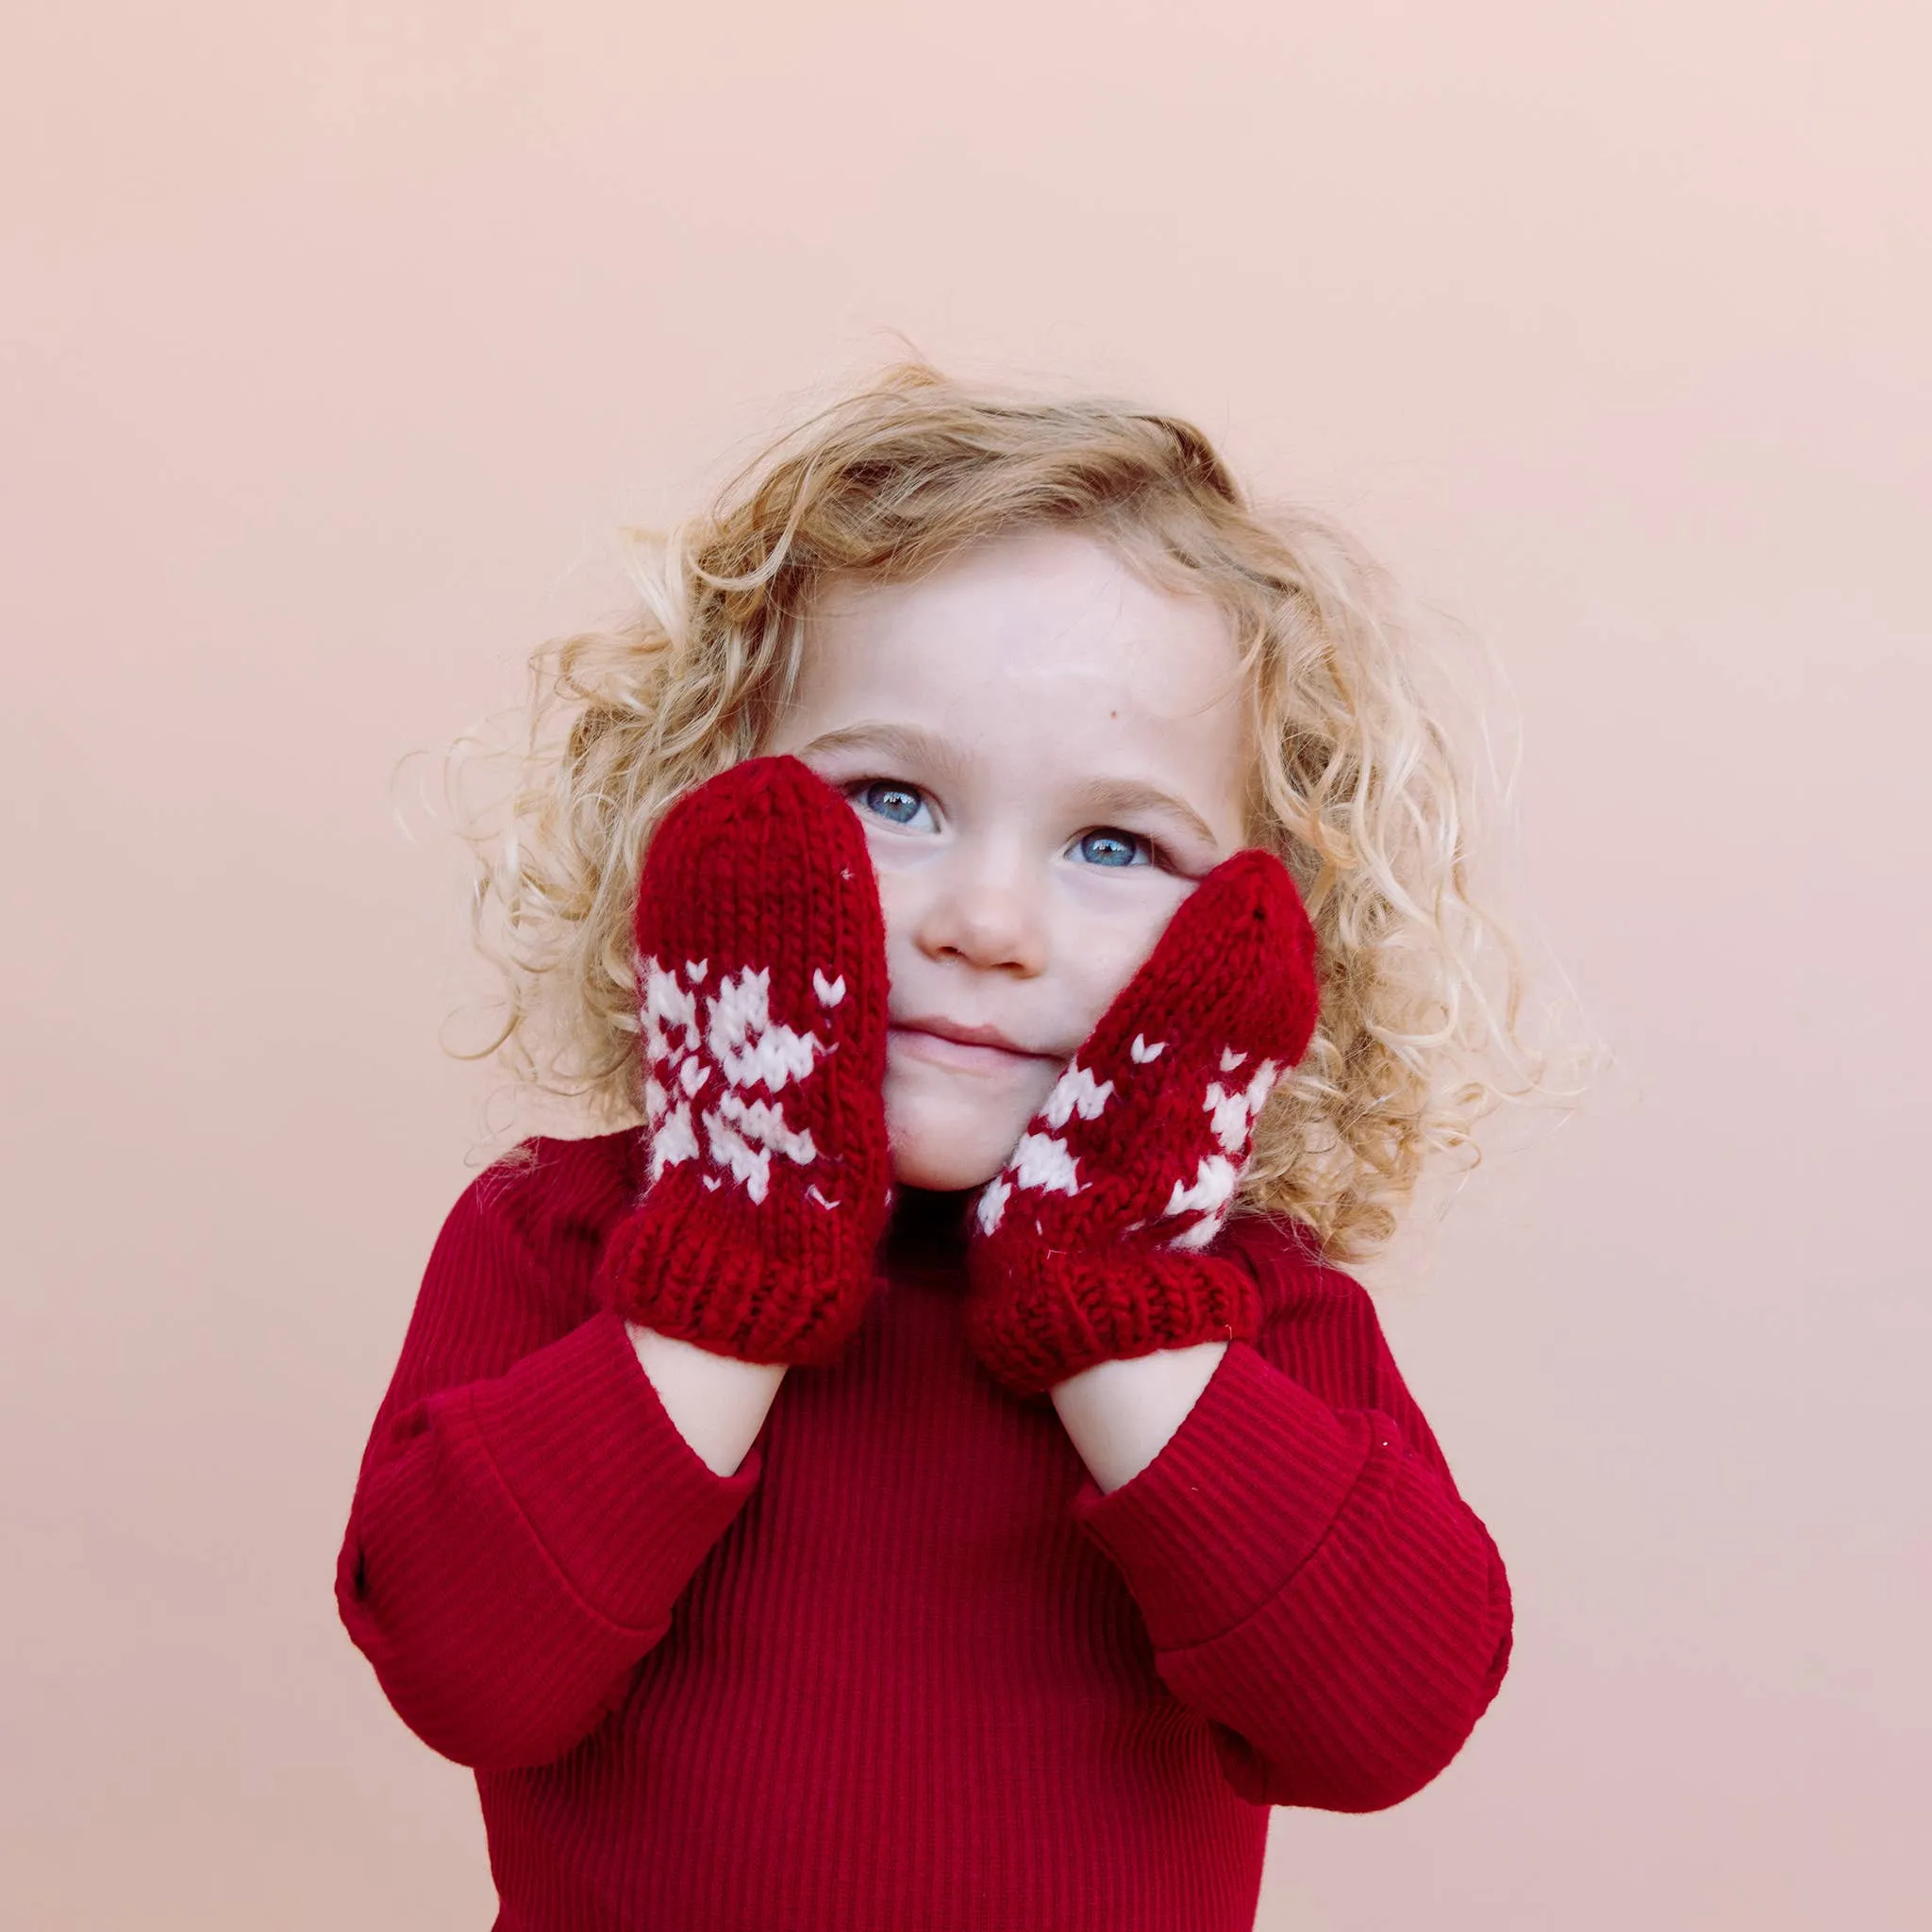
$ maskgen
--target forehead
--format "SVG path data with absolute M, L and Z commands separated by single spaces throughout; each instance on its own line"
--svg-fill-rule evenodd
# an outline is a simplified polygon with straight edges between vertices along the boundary
M 1222 727 L 1241 714 L 1241 666 L 1230 623 L 1223 609 L 1207 595 L 1177 593 L 1148 582 L 1106 542 L 1077 530 L 1038 529 L 981 541 L 915 581 L 884 582 L 850 575 L 826 584 L 809 619 L 795 698 L 808 708 L 890 698 L 921 707 L 1004 696 L 1014 708 L 1048 703 L 1080 714 L 1097 706 L 1119 721 L 1184 729 L 1191 720 Z

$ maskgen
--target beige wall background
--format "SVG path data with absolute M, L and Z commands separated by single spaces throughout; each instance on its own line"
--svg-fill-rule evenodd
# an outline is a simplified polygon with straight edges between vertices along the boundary
M 494 1079 L 441 1057 L 439 1025 L 483 981 L 467 958 L 461 854 L 418 806 L 391 808 L 391 764 L 516 700 L 527 649 L 610 601 L 609 533 L 676 509 L 800 393 L 890 355 L 895 328 L 952 366 L 1128 390 L 1197 416 L 1257 480 L 1338 508 L 1506 668 L 1524 742 L 1507 891 L 1618 1058 L 1582 1114 L 1492 1158 L 1381 1303 L 1400 1359 L 1513 1568 L 1521 1631 L 1511 1680 L 1457 1764 L 1407 1807 L 1367 1819 L 1275 1813 L 1264 1928 L 1896 1928 L 1920 1922 L 1928 1738 L 1926 1094 L 1928 194 L 1919 9 L 1646 0 L 1630 7 L 1053 0 L 669 8 L 486 0 L 289 8 L 82 2 L 12 9 L 0 61 L 0 247 L 4 247 L 6 1055 L 4 1917 L 33 1928 L 481 1928 L 493 1908 L 472 1780 L 405 1732 L 335 1621 L 331 1574 L 360 1448 Z

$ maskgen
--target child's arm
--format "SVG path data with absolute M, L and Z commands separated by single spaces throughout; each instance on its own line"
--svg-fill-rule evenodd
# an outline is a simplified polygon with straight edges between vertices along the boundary
M 1265 1321 L 1255 1343 L 1233 1342 L 1200 1398 L 1155 1460 L 1126 1484 L 1106 1495 L 1091 1481 L 1078 1492 L 1074 1515 L 1120 1568 L 1146 1621 L 1158 1674 L 1175 1694 L 1208 1718 L 1227 1778 L 1250 1801 L 1365 1812 L 1401 1802 L 1449 1764 L 1495 1694 L 1510 1656 L 1511 1606 L 1505 1568 L 1484 1525 L 1460 1499 L 1432 1434 L 1396 1371 L 1367 1294 L 1349 1276 L 1301 1257 L 1291 1239 L 1245 1223 L 1237 1230 L 1261 1282 Z
M 882 917 L 864 834 L 845 801 L 795 758 L 741 761 L 678 800 L 650 841 L 635 912 L 650 1175 L 640 1198 L 607 1174 L 595 1214 L 510 1171 L 492 1171 L 459 1201 L 436 1247 L 396 1374 L 367 1453 L 338 1578 L 341 1612 L 403 1719 L 438 1751 L 481 1769 L 548 1762 L 583 1738 L 623 1693 L 627 1674 L 664 1634 L 675 1600 L 757 1482 L 759 1458 L 749 1449 L 787 1364 L 832 1361 L 863 1317 L 891 1183 L 882 1092 L 888 987 Z
M 1264 853 L 1230 858 L 1197 887 L 1089 1038 L 976 1209 L 966 1329 L 980 1360 L 1016 1394 L 1057 1389 L 1096 1365 L 1176 1351 L 1175 1377 L 1198 1372 L 1214 1341 L 1226 1346 L 1178 1427 L 1140 1472 L 1108 1495 L 1088 1482 L 1074 1513 L 1117 1563 L 1142 1610 L 1163 1680 L 1208 1720 L 1231 1783 L 1250 1800 L 1366 1811 L 1404 1799 L 1449 1762 L 1494 1692 L 1507 1657 L 1510 1608 L 1503 1570 L 1483 1526 L 1460 1501 L 1357 1284 L 1311 1260 L 1277 1227 L 1273 1242 L 1295 1266 L 1241 1265 L 1258 1240 L 1253 1227 L 1215 1247 L 1251 1147 L 1253 1125 L 1280 1071 L 1301 1058 L 1315 1020 L 1315 941 L 1286 869 Z M 1144 1441 L 1166 1418 L 1120 1414 L 1111 1434 Z
M 436 1243 L 395 1374 L 370 1437 L 337 1572 L 341 1617 L 405 1723 L 436 1751 L 482 1770 L 552 1761 L 586 1735 L 622 1694 L 628 1674 L 662 1636 L 687 1581 L 758 1484 L 761 1459 L 753 1449 L 727 1478 L 704 1465 L 665 1411 L 621 1317 L 591 1307 L 587 1261 L 563 1241 L 551 1261 L 541 1260 L 518 1225 L 517 1207 L 530 1178 L 492 1169 L 461 1196 Z
M 737 1471 L 760 1429 L 786 1372 L 786 1363 L 751 1363 L 725 1357 L 635 1324 L 626 1324 L 630 1341 L 665 1409 L 686 1441 L 714 1474 L 726 1476 Z

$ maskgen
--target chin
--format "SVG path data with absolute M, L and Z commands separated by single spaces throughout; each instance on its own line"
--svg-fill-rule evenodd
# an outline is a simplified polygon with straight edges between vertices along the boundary
M 966 1104 L 938 1105 L 930 1095 L 896 1097 L 888 1084 L 886 1107 L 893 1177 L 898 1185 L 936 1191 L 958 1191 L 981 1187 L 1001 1171 L 1032 1114 L 1030 1102 L 1021 1108 Z
M 891 1147 L 893 1179 L 899 1186 L 942 1192 L 958 1191 L 981 1187 L 998 1173 L 1006 1160 L 1004 1154 L 983 1160 L 962 1160 L 951 1150 L 929 1148 L 916 1141 L 908 1145 L 895 1141 Z

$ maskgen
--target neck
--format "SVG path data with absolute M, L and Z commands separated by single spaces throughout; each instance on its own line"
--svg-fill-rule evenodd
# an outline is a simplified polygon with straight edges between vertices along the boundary
M 898 1186 L 885 1238 L 885 1256 L 894 1265 L 957 1262 L 963 1250 L 967 1230 L 966 1216 L 976 1191 L 941 1191 Z

